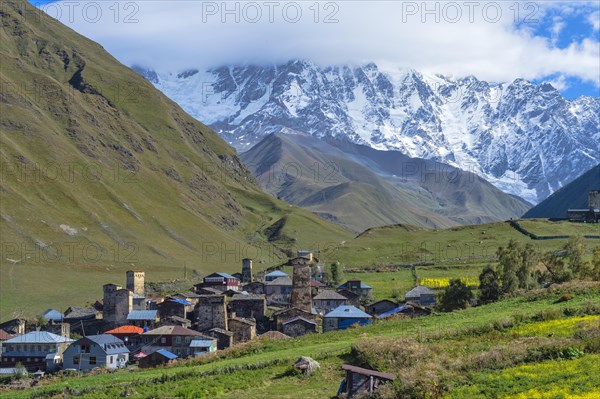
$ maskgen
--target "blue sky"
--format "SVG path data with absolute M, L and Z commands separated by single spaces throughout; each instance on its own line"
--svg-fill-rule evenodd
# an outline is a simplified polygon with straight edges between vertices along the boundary
M 456 77 L 471 75 L 493 82 L 505 82 L 520 77 L 536 82 L 550 82 L 567 97 L 572 98 L 582 95 L 600 96 L 600 1 L 568 1 L 476 2 L 475 8 L 467 9 L 460 0 L 454 9 L 445 2 L 358 1 L 330 2 L 298 1 L 301 18 L 293 21 L 296 10 L 288 10 L 290 1 L 277 2 L 277 10 L 247 8 L 248 2 L 229 2 L 228 9 L 220 9 L 222 2 L 160 0 L 119 2 L 119 14 L 115 18 L 114 1 L 102 1 L 102 17 L 94 22 L 82 17 L 81 9 L 87 1 L 75 1 L 79 8 L 70 21 L 67 12 L 56 14 L 56 9 L 66 10 L 65 6 L 42 6 L 52 1 L 30 1 L 82 34 L 100 43 L 119 60 L 128 65 L 135 63 L 161 71 L 175 72 L 194 67 L 212 67 L 224 64 L 241 63 L 264 64 L 282 62 L 294 58 L 305 58 L 321 64 L 364 63 L 372 61 L 390 68 L 409 68 Z M 266 15 L 272 11 L 271 20 Z

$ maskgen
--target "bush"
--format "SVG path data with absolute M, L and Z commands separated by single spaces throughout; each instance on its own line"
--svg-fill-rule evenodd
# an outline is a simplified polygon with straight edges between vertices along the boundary
M 469 306 L 470 302 L 473 298 L 473 292 L 468 286 L 459 279 L 453 279 L 440 298 L 440 308 L 445 311 L 452 311 L 458 309 L 463 309 Z
M 568 293 L 564 293 L 566 294 L 561 295 L 557 301 L 555 302 L 557 303 L 566 302 L 572 300 L 574 297 L 574 295 Z

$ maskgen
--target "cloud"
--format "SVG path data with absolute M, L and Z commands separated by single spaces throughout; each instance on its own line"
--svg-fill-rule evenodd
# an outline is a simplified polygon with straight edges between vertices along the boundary
M 319 64 L 355 64 L 373 61 L 388 68 L 409 68 L 458 77 L 474 75 L 481 79 L 499 82 L 516 78 L 539 79 L 553 75 L 561 75 L 599 84 L 600 52 L 598 39 L 592 37 L 572 42 L 568 47 L 558 48 L 551 36 L 536 35 L 534 27 L 551 14 L 547 3 L 519 2 L 446 2 L 347 1 L 329 2 L 257 1 L 253 2 L 159 1 L 132 2 L 77 2 L 78 6 L 71 16 L 48 9 L 47 12 L 86 36 L 100 43 L 118 59 L 128 65 L 137 63 L 163 71 L 178 71 L 189 68 L 243 63 L 272 64 L 295 58 L 309 59 Z M 585 18 L 598 7 L 596 2 L 569 2 L 552 5 L 564 8 L 565 14 L 583 13 Z M 554 24 L 555 35 L 569 33 L 558 19 Z M 102 6 L 100 18 L 96 17 L 98 3 Z M 66 9 L 66 3 L 57 3 L 54 7 Z
M 594 31 L 600 31 L 600 11 L 596 11 L 596 12 L 591 13 L 588 17 L 587 21 L 592 27 Z

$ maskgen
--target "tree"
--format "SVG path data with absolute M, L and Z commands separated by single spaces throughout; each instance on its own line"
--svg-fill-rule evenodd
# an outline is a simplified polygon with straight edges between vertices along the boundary
M 483 270 L 479 276 L 479 282 L 480 280 L 479 288 L 480 292 L 479 295 L 479 299 L 482 303 L 486 303 L 493 302 L 499 299 L 501 294 L 500 280 L 499 279 L 498 274 L 491 265 L 487 265 Z
M 465 309 L 473 298 L 473 293 L 471 289 L 459 279 L 452 279 L 440 299 L 440 308 L 445 311 L 452 311 L 456 309 Z
M 39 328 L 43 328 L 47 326 L 49 322 L 43 315 L 41 315 L 36 318 L 36 324 Z
M 511 293 L 515 291 L 519 288 L 519 280 L 517 274 L 518 266 L 520 262 L 519 258 L 520 258 L 519 244 L 512 238 L 505 249 L 504 247 L 499 247 L 497 253 L 499 266 L 498 273 L 501 284 L 502 293 Z
M 331 264 L 330 269 L 331 278 L 331 282 L 336 286 L 340 284 L 342 276 L 341 277 L 341 273 L 339 261 Z
M 573 274 L 571 270 L 562 258 L 560 253 L 552 252 L 548 252 L 541 257 L 541 262 L 545 267 L 548 272 L 544 274 L 543 279 L 545 279 L 552 283 L 559 283 L 571 280 L 573 278 Z
M 517 246 L 518 256 L 518 264 L 516 270 L 517 279 L 518 279 L 519 288 L 526 289 L 533 288 L 536 284 L 535 280 L 533 277 L 534 269 L 539 259 L 539 255 L 531 243 L 527 243 L 524 247 Z
M 592 266 L 590 270 L 590 275 L 593 280 L 595 280 L 600 281 L 600 245 L 594 248 L 592 263 Z
M 586 248 L 585 241 L 579 234 L 570 238 L 564 247 L 565 252 L 565 258 L 572 273 L 574 277 L 582 277 L 589 273 L 589 267 L 588 262 L 584 261 L 583 258 L 584 257 Z

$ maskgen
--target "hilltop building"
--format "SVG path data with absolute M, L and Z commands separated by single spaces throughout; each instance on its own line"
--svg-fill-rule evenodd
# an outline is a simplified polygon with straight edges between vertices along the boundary
M 600 222 L 600 190 L 593 190 L 588 193 L 588 209 L 567 209 L 567 217 L 569 221 L 578 222 L 596 223 Z

